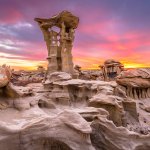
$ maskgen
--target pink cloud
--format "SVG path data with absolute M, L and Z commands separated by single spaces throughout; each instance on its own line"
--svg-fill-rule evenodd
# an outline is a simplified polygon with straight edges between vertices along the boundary
M 20 12 L 16 9 L 10 7 L 6 9 L 8 10 L 8 12 L 4 11 L 3 13 L 7 13 L 4 15 L 1 14 L 0 17 L 0 23 L 11 24 L 18 22 L 21 20 L 22 20 L 23 16 L 21 13 L 22 12 Z M 2 8 L 5 9 L 7 8 Z

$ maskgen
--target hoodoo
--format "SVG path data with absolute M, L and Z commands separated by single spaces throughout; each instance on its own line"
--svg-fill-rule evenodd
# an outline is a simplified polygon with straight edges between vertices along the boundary
M 56 71 L 60 71 L 69 73 L 73 74 L 73 70 L 72 51 L 73 44 L 74 38 L 75 29 L 77 28 L 79 22 L 79 18 L 75 16 L 71 13 L 67 11 L 64 11 L 48 19 L 36 18 L 35 19 L 36 22 L 38 22 L 40 28 L 44 36 L 44 39 L 46 43 L 48 51 L 48 58 L 47 56 L 48 64 L 48 73 L 51 73 Z M 56 30 L 58 29 L 60 31 L 55 31 L 56 28 Z

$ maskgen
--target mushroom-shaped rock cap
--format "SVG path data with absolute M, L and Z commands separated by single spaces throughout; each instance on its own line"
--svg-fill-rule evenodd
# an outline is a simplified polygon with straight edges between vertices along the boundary
M 121 64 L 119 61 L 111 59 L 109 59 L 104 62 L 105 65 L 114 64 Z
M 76 66 L 75 64 L 74 69 L 81 69 L 81 66 L 77 65 Z
M 146 68 L 148 69 L 134 69 L 121 72 L 117 77 L 117 80 L 116 80 L 118 84 L 125 86 L 135 87 L 144 88 L 149 88 L 150 86 L 150 68 Z
M 122 63 L 116 60 L 110 59 L 109 59 L 104 62 L 104 66 L 109 66 L 107 67 L 112 66 L 120 66 L 120 67 L 124 65 L 120 64 Z
M 140 77 L 144 79 L 150 79 L 150 68 L 146 68 L 148 69 L 135 69 L 124 71 L 117 77 L 119 78 L 131 78 Z
M 62 23 L 64 22 L 64 23 L 67 28 L 73 28 L 73 29 L 77 28 L 79 22 L 79 18 L 73 15 L 71 12 L 67 11 L 63 11 L 57 15 L 54 16 L 48 19 L 40 18 L 35 18 L 34 20 L 36 21 L 40 24 L 44 24 L 46 28 L 47 27 L 51 27 L 55 25 L 56 26 L 61 28 Z

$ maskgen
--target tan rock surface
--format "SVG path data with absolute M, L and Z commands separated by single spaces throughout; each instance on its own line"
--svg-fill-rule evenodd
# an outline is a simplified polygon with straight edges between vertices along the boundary
M 79 150 L 83 149 L 90 150 L 94 150 L 94 149 L 90 141 L 90 134 L 92 130 L 91 130 L 90 126 L 80 115 L 76 113 L 71 111 L 67 111 L 67 110 L 62 112 L 57 115 L 49 117 L 49 116 L 39 109 L 38 108 L 34 108 L 27 111 L 25 111 L 21 113 L 13 110 L 14 111 L 11 110 L 12 114 L 8 114 L 10 119 L 4 118 L 6 119 L 1 119 L 0 128 L 0 139 L 1 137 L 0 143 L 0 147 L 1 147 L 5 150 L 16 150 L 25 149 L 30 150 L 28 149 L 37 150 L 51 149 L 64 150 Z M 5 114 L 4 110 L 2 113 Z M 9 141 L 9 146 L 8 144 Z
M 122 63 L 121 65 L 121 62 L 111 59 L 109 59 L 105 61 L 103 65 L 100 66 L 101 70 L 102 70 L 103 78 L 105 81 L 110 81 L 115 80 L 118 75 L 124 70 L 124 67 Z
M 73 68 L 72 53 L 72 49 L 74 38 L 75 29 L 77 28 L 79 22 L 79 18 L 67 11 L 64 11 L 48 19 L 39 18 L 35 18 L 35 21 L 39 23 L 38 24 L 43 33 L 44 39 L 46 43 L 48 51 L 48 69 L 47 74 L 49 74 L 56 71 L 61 71 L 73 74 Z M 52 28 L 57 26 L 60 31 L 56 31 Z
M 0 88 L 2 88 L 6 86 L 7 86 L 8 82 L 9 83 L 11 76 L 11 71 L 10 67 L 9 67 L 5 65 L 1 66 L 0 67 Z
M 133 70 L 123 71 L 117 78 L 117 83 L 122 86 L 126 88 L 125 89 L 126 95 L 132 98 L 137 99 L 141 99 L 150 98 L 150 69 L 131 69 Z

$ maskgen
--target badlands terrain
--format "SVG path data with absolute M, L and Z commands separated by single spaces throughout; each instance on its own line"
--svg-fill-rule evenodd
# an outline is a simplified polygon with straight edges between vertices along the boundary
M 0 147 L 4 150 L 45 150 L 49 149 L 54 150 L 128 150 L 150 150 L 150 69 L 135 69 L 124 71 L 113 81 L 104 81 L 99 79 L 95 80 L 73 79 L 70 74 L 63 72 L 57 72 L 51 73 L 48 79 L 43 84 L 39 79 L 39 83 L 30 83 L 25 85 L 19 84 L 15 85 L 13 82 L 13 74 L 12 79 L 7 82 L 6 86 L 2 85 L 2 79 L 1 82 L 0 118 L 1 116 L 0 125 Z M 24 82 L 22 77 L 27 75 L 23 74 L 21 78 L 18 78 L 18 83 Z M 86 75 L 90 74 L 87 70 Z
M 115 60 L 107 60 L 101 65 L 97 71 L 83 71 L 79 65 L 73 65 L 72 56 L 71 52 L 75 35 L 75 30 L 77 27 L 80 19 L 67 11 L 64 11 L 48 19 L 38 18 L 34 18 L 43 34 L 47 46 L 48 54 L 48 65 L 46 70 L 40 65 L 36 71 L 18 71 L 12 70 L 8 65 L 1 65 L 0 70 L 0 150 L 150 150 L 150 68 L 132 69 L 124 69 L 123 64 Z M 59 32 L 54 31 L 53 27 L 60 28 Z

